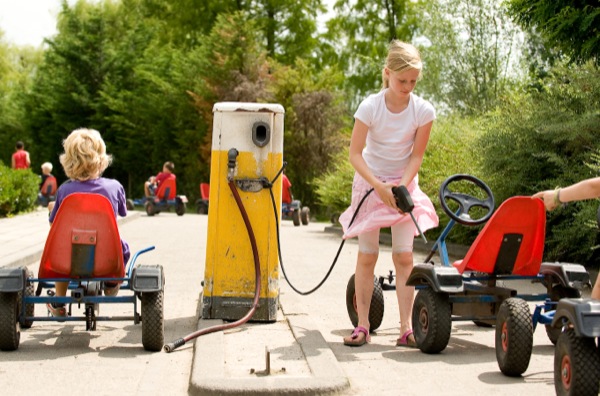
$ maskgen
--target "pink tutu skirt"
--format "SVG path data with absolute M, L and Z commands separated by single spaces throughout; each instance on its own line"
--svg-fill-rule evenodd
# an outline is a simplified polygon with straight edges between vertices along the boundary
M 355 173 L 352 190 L 352 199 L 351 206 L 340 216 L 339 221 L 344 231 L 343 239 L 352 238 L 365 232 L 388 227 L 404 221 L 412 221 L 410 214 L 401 214 L 385 204 L 374 190 L 365 200 L 359 210 L 358 214 L 350 226 L 350 223 L 358 205 L 363 197 L 372 187 L 359 174 Z M 418 186 L 417 177 L 407 187 L 414 204 L 413 214 L 420 228 L 424 232 L 429 229 L 437 227 L 439 220 L 432 202 L 429 198 Z M 401 178 L 380 178 L 380 180 L 396 185 L 400 182 Z M 415 230 L 415 237 L 419 231 Z

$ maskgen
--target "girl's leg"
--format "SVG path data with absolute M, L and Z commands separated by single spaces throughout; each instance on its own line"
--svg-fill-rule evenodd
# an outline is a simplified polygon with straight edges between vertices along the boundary
M 369 332 L 370 328 L 369 317 L 369 310 L 373 292 L 374 269 L 377 261 L 379 249 L 379 230 L 375 230 L 358 236 L 359 248 L 355 273 L 355 290 L 358 319 L 357 330 L 360 326 Z M 348 345 L 362 345 L 368 338 L 368 336 L 357 332 L 352 333 L 358 337 L 349 336 L 344 338 L 344 343 Z M 365 337 L 364 342 L 362 337 Z
M 415 287 L 411 286 L 406 286 L 406 282 L 413 268 L 413 252 L 412 254 L 414 235 L 416 227 L 412 221 L 406 221 L 392 226 L 392 257 L 396 273 L 396 293 L 398 301 L 400 320 L 400 335 L 403 336 L 408 331 L 412 329 L 412 321 L 411 321 Z M 414 341 L 412 334 L 409 338 Z

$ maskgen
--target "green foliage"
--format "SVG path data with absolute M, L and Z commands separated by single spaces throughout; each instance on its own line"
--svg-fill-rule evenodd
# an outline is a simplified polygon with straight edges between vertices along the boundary
M 418 32 L 425 43 L 422 49 L 422 54 L 424 61 L 424 78 L 419 85 L 423 96 L 433 101 L 440 111 L 447 110 L 458 111 L 464 114 L 480 114 L 493 109 L 498 99 L 511 89 L 514 80 L 521 76 L 517 61 L 521 31 L 511 21 L 497 0 L 444 0 L 429 2 L 424 6 L 425 10 Z
M 484 119 L 479 149 L 482 153 L 481 169 L 495 194 L 498 203 L 513 195 L 530 195 L 538 191 L 569 185 L 586 178 L 597 176 L 597 171 L 584 164 L 594 163 L 593 155 L 597 155 L 600 144 L 598 137 L 600 133 L 600 71 L 591 65 L 580 68 L 556 68 L 547 83 L 544 91 L 525 94 L 516 93 L 504 100 L 499 108 Z M 585 219 L 593 219 L 591 206 L 598 205 L 590 201 L 574 204 L 548 214 L 546 253 L 548 259 L 561 259 L 576 262 L 587 262 L 591 256 L 590 247 L 594 245 L 596 231 L 584 230 Z
M 0 164 L 0 217 L 4 217 L 31 210 L 35 207 L 40 180 L 39 176 L 35 175 L 29 169 L 25 170 L 13 170 L 1 163 Z
M 600 34 L 599 30 L 600 22 L 600 6 L 597 0 L 580 0 L 576 1 L 568 0 L 506 0 L 507 7 L 512 16 L 522 25 L 529 28 L 533 28 L 540 32 L 549 47 L 558 48 L 573 61 L 582 64 L 589 60 L 593 60 L 596 65 L 600 64 Z

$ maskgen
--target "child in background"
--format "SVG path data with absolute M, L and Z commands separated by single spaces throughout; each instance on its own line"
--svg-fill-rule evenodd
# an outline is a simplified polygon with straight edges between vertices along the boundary
M 11 159 L 11 164 L 13 169 L 28 169 L 30 166 L 30 156 L 28 152 L 24 150 L 24 143 L 21 141 L 17 141 L 15 147 L 16 151 L 12 154 Z
M 58 188 L 55 204 L 51 210 L 49 220 L 52 224 L 63 200 L 69 195 L 75 193 L 95 193 L 105 196 L 111 203 L 115 216 L 119 215 L 123 217 L 127 215 L 125 192 L 123 187 L 117 180 L 105 178 L 101 176 L 112 161 L 112 157 L 106 153 L 106 146 L 99 132 L 91 129 L 76 129 L 63 142 L 64 152 L 59 159 L 69 180 Z M 104 294 L 108 296 L 116 296 L 121 285 L 116 282 L 104 282 Z M 55 316 L 66 316 L 66 309 L 64 304 L 48 305 L 48 310 Z M 66 296 L 68 282 L 56 282 L 56 296 Z M 130 255 L 129 245 L 121 239 L 124 263 L 128 262 Z
M 395 40 L 390 43 L 386 62 L 382 72 L 383 90 L 364 99 L 355 114 L 355 121 L 350 144 L 350 161 L 356 171 L 353 182 L 351 206 L 340 217 L 345 239 L 358 236 L 359 249 L 355 273 L 355 288 L 358 318 L 358 324 L 350 336 L 344 338 L 344 345 L 359 346 L 370 341 L 369 311 L 374 285 L 374 269 L 378 258 L 380 228 L 391 227 L 392 235 L 392 257 L 396 273 L 396 289 L 400 318 L 400 335 L 395 345 L 416 347 L 411 320 L 414 297 L 414 287 L 404 285 L 413 267 L 413 241 L 417 230 L 410 216 L 401 212 L 396 205 L 392 187 L 400 185 L 406 186 L 415 205 L 413 213 L 422 231 L 438 226 L 438 219 L 432 202 L 418 187 L 418 175 L 435 117 L 435 110 L 430 103 L 412 93 L 421 74 L 422 64 L 418 50 L 412 45 Z M 375 191 L 368 196 L 352 224 L 350 222 L 361 199 L 372 187 Z
M 164 163 L 161 173 L 160 171 L 156 176 L 151 176 L 148 181 L 146 181 L 144 186 L 145 194 L 147 198 L 154 196 L 161 182 L 167 179 L 174 171 L 174 162 L 168 161 Z

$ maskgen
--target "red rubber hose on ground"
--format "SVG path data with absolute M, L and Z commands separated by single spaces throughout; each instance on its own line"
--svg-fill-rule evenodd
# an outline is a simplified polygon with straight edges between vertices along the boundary
M 251 308 L 245 316 L 234 322 L 213 326 L 199 330 L 165 345 L 163 348 L 165 352 L 169 353 L 182 346 L 189 341 L 203 335 L 219 331 L 230 329 L 241 325 L 247 322 L 254 314 L 258 306 L 261 287 L 261 276 L 260 263 L 256 241 L 251 225 L 238 192 L 232 179 L 228 184 L 232 192 L 244 221 L 248 234 L 252 248 L 255 267 L 255 293 L 253 303 Z

